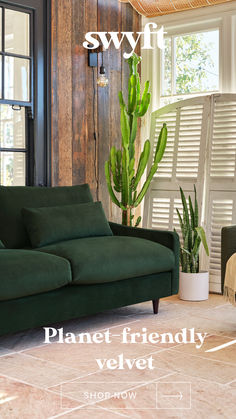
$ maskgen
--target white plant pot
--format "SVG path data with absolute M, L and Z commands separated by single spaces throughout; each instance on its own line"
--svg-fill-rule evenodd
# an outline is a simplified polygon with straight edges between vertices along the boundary
M 198 301 L 207 300 L 209 295 L 209 272 L 189 273 L 180 272 L 179 285 L 179 298 L 183 300 L 192 301 Z

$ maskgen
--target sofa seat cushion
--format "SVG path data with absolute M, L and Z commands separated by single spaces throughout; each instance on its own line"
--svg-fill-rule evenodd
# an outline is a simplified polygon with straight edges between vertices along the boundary
M 145 275 L 169 271 L 173 269 L 175 261 L 174 253 L 169 249 L 161 245 L 144 239 L 120 236 L 107 236 L 105 237 L 93 237 L 74 240 L 66 241 L 40 248 L 40 251 L 49 253 L 63 257 L 70 261 L 72 270 L 72 283 L 79 284 L 90 284 L 110 282 Z
M 41 293 L 57 289 L 71 283 L 71 271 L 70 264 L 66 259 L 53 255 L 30 250 L 20 250 L 4 249 L 0 251 L 0 301 L 13 299 Z

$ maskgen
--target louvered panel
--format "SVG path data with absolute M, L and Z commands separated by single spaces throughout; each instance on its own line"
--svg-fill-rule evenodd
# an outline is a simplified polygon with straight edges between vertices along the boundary
M 236 220 L 235 207 L 236 195 L 236 100 L 236 96 L 232 94 L 222 94 L 220 95 L 213 95 L 212 100 L 212 116 L 209 121 L 210 127 L 209 147 L 208 151 L 209 155 L 208 168 L 206 180 L 206 194 L 207 200 L 205 220 L 207 227 L 207 235 L 210 251 L 210 257 L 208 262 L 208 266 L 210 274 L 210 291 L 217 292 L 221 292 L 221 233 L 222 227 L 232 225 Z
M 201 141 L 202 121 L 203 105 L 195 105 L 193 106 L 188 106 L 181 108 L 180 113 L 180 123 L 179 134 L 178 149 L 176 169 L 176 177 L 181 179 L 182 178 L 187 179 L 185 178 L 196 179 L 199 171 L 200 149 Z
M 170 198 L 170 206 L 168 210 L 170 215 L 169 227 L 172 231 L 175 225 L 179 231 L 176 211 L 174 207 L 176 203 L 182 204 L 178 201 L 173 201 L 180 198 L 179 189 L 180 184 L 187 194 L 193 192 L 193 184 L 195 184 L 198 191 L 199 207 L 201 210 L 202 204 L 202 191 L 204 170 L 199 171 L 200 163 L 204 168 L 204 148 L 206 145 L 206 137 L 210 104 L 210 96 L 205 96 L 176 102 L 152 113 L 151 120 L 151 130 L 150 139 L 152 146 L 152 157 L 154 157 L 155 147 L 157 143 L 160 130 L 165 121 L 167 124 L 168 134 L 167 145 L 162 162 L 160 163 L 156 174 L 154 177 L 144 203 L 144 225 L 149 227 L 160 228 L 169 223 L 159 215 L 157 209 L 157 202 L 153 201 L 153 198 Z M 150 160 L 148 170 L 151 166 Z
M 226 102 L 215 102 L 214 104 L 213 123 L 211 145 L 210 168 L 210 174 L 211 178 L 230 179 L 235 179 L 236 161 L 236 101 Z
M 215 199 L 211 200 L 210 205 L 211 216 L 209 216 L 210 230 L 208 235 L 209 239 L 210 255 L 209 265 L 210 279 L 210 291 L 217 292 L 221 292 L 221 231 L 222 227 L 230 225 L 233 223 L 234 202 L 233 199 Z M 214 195 L 219 195 L 220 194 L 215 192 Z
M 154 156 L 159 134 L 164 122 L 166 122 L 168 131 L 168 138 L 165 153 L 162 160 L 159 165 L 158 170 L 155 177 L 164 178 L 171 178 L 173 173 L 174 144 L 175 138 L 176 116 L 176 111 L 174 111 L 157 117 L 155 121 L 154 145 L 153 150 L 153 160 Z
M 170 226 L 170 212 L 171 202 L 170 198 L 153 198 L 152 203 L 152 214 L 151 227 L 155 229 L 160 229 L 169 230 Z
M 150 199 L 151 215 L 149 219 L 148 227 L 151 228 L 165 230 L 174 230 L 173 219 L 173 215 L 176 211 L 175 206 L 175 202 L 177 202 L 179 207 L 181 207 L 181 203 L 179 199 L 179 191 L 152 191 Z
M 221 267 L 221 231 L 222 227 L 231 225 L 233 220 L 233 208 L 234 204 L 233 199 L 227 199 L 223 197 L 222 199 L 212 199 L 211 202 L 210 238 L 210 260 L 209 262 L 210 274 L 216 278 L 212 281 L 220 283 Z
M 177 233 L 181 235 L 181 231 L 178 216 L 176 210 L 178 208 L 180 212 L 181 216 L 183 216 L 182 202 L 179 196 L 179 191 L 170 191 L 162 192 L 164 191 L 156 192 L 153 191 L 152 194 L 150 205 L 152 209 L 152 213 L 150 222 L 149 227 L 156 229 L 172 230 L 176 229 Z M 186 196 L 187 198 L 189 194 L 193 200 L 193 192 L 188 193 L 187 191 Z M 187 203 L 189 208 L 188 201 Z

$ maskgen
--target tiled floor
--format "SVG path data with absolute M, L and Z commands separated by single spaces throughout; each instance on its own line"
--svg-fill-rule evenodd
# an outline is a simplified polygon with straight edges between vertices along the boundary
M 105 332 L 109 328 L 112 335 L 111 343 L 57 343 L 56 338 L 52 344 L 44 344 L 44 329 L 39 329 L 0 338 L 0 419 L 33 419 L 56 418 L 73 419 L 154 418 L 236 418 L 236 343 L 214 352 L 205 352 L 236 339 L 236 309 L 224 301 L 223 296 L 211 295 L 208 301 L 195 303 L 180 301 L 177 296 L 161 300 L 158 316 L 153 316 L 151 302 L 144 303 L 57 325 L 56 328 L 64 327 L 64 335 L 69 332 L 76 334 L 87 332 L 92 334 L 97 331 Z M 124 369 L 99 369 L 96 359 L 116 359 L 119 355 L 129 359 L 148 359 L 152 357 L 153 369 L 128 368 L 127 363 Z M 169 334 L 165 343 L 150 341 L 141 342 L 142 338 L 137 336 L 137 343 L 121 343 L 121 335 L 124 327 L 129 327 L 131 333 L 164 333 L 170 333 L 175 337 L 171 343 Z M 177 343 L 175 336 L 183 328 L 190 329 L 195 328 L 195 332 L 208 333 L 201 348 L 195 347 L 200 344 L 199 340 L 194 343 L 181 343 L 181 335 Z

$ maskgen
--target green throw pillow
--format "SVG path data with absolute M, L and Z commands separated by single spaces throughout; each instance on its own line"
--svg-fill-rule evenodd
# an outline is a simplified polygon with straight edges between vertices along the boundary
M 5 247 L 1 240 L 0 241 L 0 249 L 4 249 Z
M 85 237 L 104 236 L 109 236 L 113 235 L 105 215 L 101 202 L 91 202 L 89 203 L 69 205 L 63 206 L 32 208 L 23 208 L 22 211 L 23 220 L 31 242 L 32 247 L 35 248 L 62 241 Z

